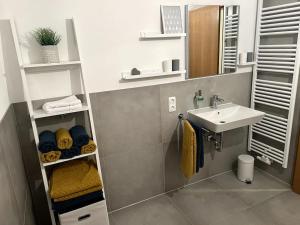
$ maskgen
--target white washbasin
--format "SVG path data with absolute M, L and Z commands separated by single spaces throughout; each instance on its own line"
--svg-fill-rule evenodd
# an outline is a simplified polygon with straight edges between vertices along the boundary
M 264 117 L 265 113 L 260 111 L 249 108 L 231 103 L 227 103 L 219 105 L 217 109 L 216 109 L 210 107 L 206 107 L 188 111 L 188 117 L 191 122 L 198 124 L 202 127 L 218 133 L 245 126 L 252 125 L 260 121 Z

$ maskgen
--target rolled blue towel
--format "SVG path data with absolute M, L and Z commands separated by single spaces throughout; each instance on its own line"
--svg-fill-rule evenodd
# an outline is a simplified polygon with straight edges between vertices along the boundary
M 81 150 L 80 147 L 76 146 L 73 145 L 70 149 L 66 149 L 61 151 L 61 155 L 60 159 L 67 159 L 72 158 L 76 156 L 80 155 Z
M 46 131 L 44 131 L 39 134 L 39 144 L 38 149 L 43 153 L 45 153 L 56 150 L 57 148 L 56 138 L 55 133 L 52 132 L 48 130 Z
M 73 144 L 79 147 L 81 147 L 87 144 L 88 144 L 90 138 L 86 131 L 84 127 L 80 125 L 76 125 L 70 129 L 70 133 L 73 140 Z

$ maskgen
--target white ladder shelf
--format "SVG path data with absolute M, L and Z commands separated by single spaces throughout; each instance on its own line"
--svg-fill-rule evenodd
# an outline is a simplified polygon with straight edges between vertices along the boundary
M 51 199 L 49 195 L 49 180 L 47 176 L 46 169 L 49 166 L 57 164 L 66 162 L 72 160 L 85 157 L 95 157 L 99 174 L 103 183 L 103 177 L 101 172 L 101 168 L 100 161 L 98 153 L 98 145 L 97 143 L 95 129 L 90 100 L 90 96 L 85 83 L 84 70 L 82 64 L 80 60 L 80 51 L 79 46 L 78 35 L 76 32 L 76 28 L 74 19 L 72 19 L 73 30 L 79 59 L 76 61 L 70 61 L 57 63 L 45 64 L 23 64 L 23 60 L 19 41 L 17 31 L 14 20 L 10 19 L 10 23 L 20 69 L 25 99 L 27 103 L 37 150 L 38 155 L 39 154 L 38 147 L 39 139 L 39 135 L 36 120 L 53 116 L 68 114 L 78 112 L 88 112 L 90 126 L 92 138 L 94 141 L 97 147 L 96 151 L 92 153 L 80 155 L 69 159 L 64 159 L 49 163 L 42 163 L 40 160 L 40 167 L 42 174 L 43 181 L 48 203 L 49 210 L 52 222 L 52 225 L 57 225 L 52 207 Z M 75 66 L 79 67 L 80 71 L 80 79 L 82 86 L 86 102 L 83 104 L 82 108 L 77 110 L 54 113 L 47 113 L 40 109 L 34 109 L 29 90 L 27 79 L 27 74 L 37 69 L 41 69 L 44 71 L 50 72 L 54 70 L 65 70 Z M 108 218 L 107 221 L 102 221 L 101 224 L 109 224 Z M 105 193 L 103 189 L 103 194 L 105 198 Z M 106 212 L 107 214 L 107 207 Z

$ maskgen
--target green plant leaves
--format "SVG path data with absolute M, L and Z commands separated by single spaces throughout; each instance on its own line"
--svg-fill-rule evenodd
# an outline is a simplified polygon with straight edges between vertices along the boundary
M 43 46 L 52 45 L 57 45 L 61 40 L 61 36 L 54 31 L 50 28 L 39 28 L 33 31 L 33 36 L 39 44 Z

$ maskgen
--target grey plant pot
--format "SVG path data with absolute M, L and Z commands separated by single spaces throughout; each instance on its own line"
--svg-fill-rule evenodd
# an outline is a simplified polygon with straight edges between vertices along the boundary
M 45 46 L 42 46 L 42 55 L 44 63 L 58 63 L 59 61 L 59 57 L 57 45 L 49 45 Z

